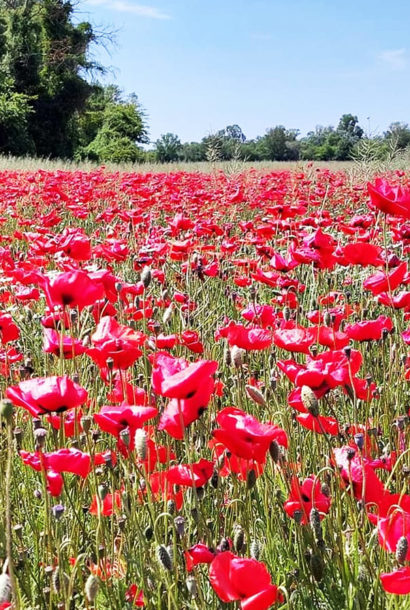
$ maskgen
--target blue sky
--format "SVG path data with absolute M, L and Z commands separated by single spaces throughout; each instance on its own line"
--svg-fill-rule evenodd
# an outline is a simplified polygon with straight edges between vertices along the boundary
M 105 79 L 117 84 L 127 93 L 136 92 L 148 115 L 149 135 L 153 141 L 166 131 L 178 134 L 182 141 L 200 140 L 203 136 L 235 123 L 239 124 L 249 139 L 264 134 L 267 128 L 279 124 L 298 129 L 304 134 L 317 125 L 336 124 L 343 113 L 357 114 L 363 128 L 373 134 L 381 132 L 394 120 L 410 122 L 410 1 L 404 0 L 209 0 L 85 0 L 77 8 L 78 18 L 91 21 L 97 30 L 104 26 L 117 31 L 117 44 L 111 47 L 109 56 L 102 48 L 96 48 L 93 55 L 105 65 L 113 66 L 114 71 Z

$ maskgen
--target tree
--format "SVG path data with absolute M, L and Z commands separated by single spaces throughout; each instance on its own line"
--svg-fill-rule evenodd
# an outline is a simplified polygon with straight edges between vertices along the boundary
M 390 124 L 388 131 L 384 133 L 384 138 L 395 145 L 396 148 L 400 149 L 404 149 L 410 146 L 410 129 L 408 124 L 403 122 L 395 122 Z
M 298 130 L 287 130 L 283 125 L 279 125 L 268 130 L 263 138 L 260 140 L 259 145 L 261 152 L 262 159 L 282 161 L 299 159 L 299 148 L 296 143 L 298 132 Z
M 168 132 L 168 133 L 161 135 L 159 139 L 157 139 L 155 143 L 155 147 L 156 157 L 159 162 L 174 162 L 178 160 L 182 149 L 182 145 L 179 137 L 175 134 Z
M 90 45 L 97 40 L 92 28 L 87 22 L 73 24 L 73 4 L 68 0 L 0 0 L 1 37 L 0 46 L 0 59 L 1 73 L 0 92 L 3 97 L 3 107 L 9 105 L 10 109 L 0 117 L 0 128 L 4 150 L 12 153 L 13 129 L 7 118 L 18 105 L 19 113 L 23 115 L 24 138 L 20 138 L 20 142 L 26 141 L 25 150 L 20 150 L 21 154 L 33 152 L 37 155 L 55 157 L 72 157 L 74 152 L 75 119 L 84 107 L 94 88 L 85 79 L 86 72 L 99 67 L 88 59 Z
M 132 162 L 143 160 L 144 154 L 138 144 L 148 142 L 147 129 L 145 122 L 145 115 L 139 103 L 137 96 L 133 95 L 123 99 L 120 89 L 115 86 L 111 85 L 105 87 L 97 86 L 90 97 L 84 110 L 78 119 L 78 129 L 77 136 L 78 140 L 76 158 L 88 158 L 95 161 Z

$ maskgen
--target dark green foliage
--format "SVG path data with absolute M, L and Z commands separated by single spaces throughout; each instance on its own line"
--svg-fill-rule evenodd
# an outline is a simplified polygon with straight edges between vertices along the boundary
M 88 100 L 85 108 L 78 120 L 78 142 L 76 158 L 86 158 L 97 161 L 134 162 L 143 160 L 143 152 L 136 144 L 147 142 L 147 132 L 144 120 L 144 114 L 135 95 L 126 100 L 122 99 L 120 90 L 116 87 L 111 85 L 106 87 L 96 86 Z
M 182 149 L 182 145 L 180 140 L 178 136 L 172 133 L 167 133 L 162 135 L 155 143 L 155 149 L 157 160 L 161 162 L 172 162 L 176 161 L 180 158 L 180 154 Z
M 103 69 L 89 60 L 89 48 L 97 40 L 89 22 L 73 23 L 73 5 L 70 0 L 16 0 L 12 2 L 0 1 L 0 152 L 18 155 L 35 155 L 45 157 L 71 158 L 88 156 L 98 161 L 137 161 L 142 154 L 135 143 L 144 141 L 146 134 L 143 114 L 136 99 L 122 100 L 118 89 L 93 85 L 85 78 L 88 72 Z

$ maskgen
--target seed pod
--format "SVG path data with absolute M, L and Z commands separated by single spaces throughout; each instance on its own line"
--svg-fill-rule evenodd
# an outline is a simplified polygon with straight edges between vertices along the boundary
M 313 576 L 318 583 L 322 580 L 324 573 L 324 563 L 321 555 L 317 554 L 312 554 L 309 562 L 311 571 Z
M 239 552 L 242 550 L 244 542 L 244 532 L 243 528 L 239 525 L 236 525 L 233 540 L 233 544 L 235 552 Z
M 135 438 L 135 446 L 136 452 L 138 456 L 141 460 L 145 460 L 147 456 L 147 436 L 146 431 L 142 428 L 136 429 Z
M 265 407 L 267 404 L 265 399 L 262 393 L 259 389 L 254 386 L 250 385 L 246 385 L 245 388 L 247 394 L 257 405 Z
M 301 393 L 301 400 L 304 407 L 308 410 L 310 414 L 316 417 L 319 415 L 319 410 L 318 401 L 315 394 L 312 389 L 308 386 L 302 386 Z
M 396 559 L 399 564 L 400 565 L 404 565 L 405 563 L 408 550 L 409 546 L 408 540 L 406 536 L 401 536 L 398 541 L 396 547 L 396 554 L 395 552 Z
M 81 418 L 80 422 L 83 429 L 86 434 L 89 432 L 92 422 L 93 421 L 91 416 L 87 415 L 86 415 L 82 417 Z
M 171 499 L 167 503 L 167 509 L 168 511 L 171 515 L 175 513 L 176 507 L 175 501 Z
M 172 560 L 170 555 L 167 549 L 164 545 L 160 545 L 159 547 L 158 545 L 156 552 L 158 561 L 166 570 L 171 571 L 172 569 Z
M 36 450 L 38 450 L 44 447 L 45 445 L 47 433 L 46 429 L 42 428 L 36 428 L 34 431 L 34 436 L 36 443 Z
M 89 602 L 93 602 L 96 598 L 99 588 L 99 580 L 95 575 L 91 574 L 90 574 L 85 584 L 85 589 L 84 587 L 86 597 Z
M 154 533 L 152 528 L 151 526 L 147 526 L 144 532 L 145 537 L 147 541 L 150 541 L 152 538 Z
M 231 352 L 228 346 L 227 345 L 224 349 L 224 353 L 223 360 L 226 365 L 229 366 L 232 364 L 232 359 Z

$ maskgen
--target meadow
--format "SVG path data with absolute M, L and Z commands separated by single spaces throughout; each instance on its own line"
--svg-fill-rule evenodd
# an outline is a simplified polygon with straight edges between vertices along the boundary
M 94 167 L 8 159 L 0 163 L 0 498 L 0 609 L 84 609 L 229 610 L 314 610 L 405 610 L 410 604 L 410 451 L 409 447 L 410 317 L 410 174 L 400 167 L 352 164 L 209 164 L 205 166 Z

